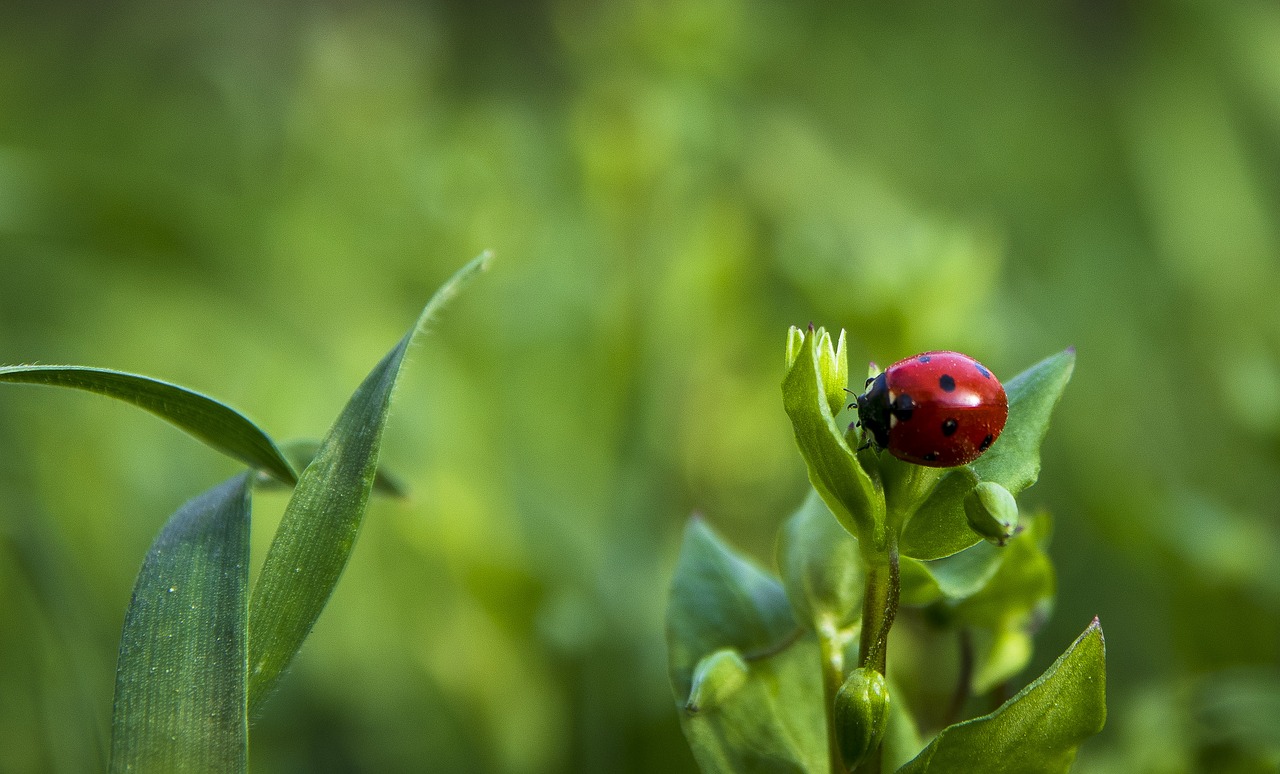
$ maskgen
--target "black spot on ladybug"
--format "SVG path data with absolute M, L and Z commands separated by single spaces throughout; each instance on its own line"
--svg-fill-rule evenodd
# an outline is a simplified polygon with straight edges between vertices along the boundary
M 936 452 L 930 452 L 923 455 L 922 459 L 926 461 L 936 461 L 940 455 Z
M 923 363 L 927 363 L 931 361 L 931 356 L 927 355 L 922 355 L 918 357 L 918 362 Z
M 984 451 L 991 446 L 994 440 L 994 436 L 988 433 L 982 441 L 979 447 L 980 452 Z
M 944 436 L 951 436 L 956 432 L 958 425 L 957 419 L 952 418 L 948 418 L 943 421 L 941 429 Z
M 890 412 L 900 421 L 906 421 L 910 419 L 916 404 L 909 394 L 903 393 L 896 398 Z
M 975 366 L 978 372 L 985 378 L 990 379 L 992 374 L 986 369 L 982 365 L 975 363 Z
M 955 389 L 956 385 L 954 378 L 948 374 L 944 374 L 939 379 L 939 384 L 942 389 L 947 392 L 951 392 Z

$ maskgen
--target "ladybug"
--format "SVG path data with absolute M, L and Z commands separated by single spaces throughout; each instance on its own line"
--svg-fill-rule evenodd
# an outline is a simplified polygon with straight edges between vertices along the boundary
M 860 423 L 870 435 L 868 442 L 904 461 L 930 467 L 950 467 L 973 462 L 996 441 L 1005 425 L 1008 414 L 1007 396 L 1000 382 L 987 368 L 969 356 L 951 351 L 931 351 L 898 361 L 867 382 L 867 390 L 855 400 Z

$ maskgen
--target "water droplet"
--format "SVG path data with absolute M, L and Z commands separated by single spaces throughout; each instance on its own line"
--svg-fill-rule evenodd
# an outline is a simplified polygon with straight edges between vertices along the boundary
M 177 588 L 172 586 L 168 588 L 168 592 L 171 593 L 175 592 Z

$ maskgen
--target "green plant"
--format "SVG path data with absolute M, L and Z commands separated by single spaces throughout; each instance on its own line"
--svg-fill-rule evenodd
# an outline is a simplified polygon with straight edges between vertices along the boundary
M 1053 569 L 1045 553 L 1051 520 L 1044 512 L 1019 517 L 1013 496 L 1037 481 L 1040 449 L 1051 413 L 1074 369 L 1074 350 L 1053 355 L 1006 383 L 1010 416 L 1000 441 L 970 465 L 947 469 L 916 466 L 861 446 L 860 432 L 837 423 L 848 382 L 844 332 L 835 346 L 826 330 L 789 331 L 783 398 L 814 491 L 782 528 L 777 549 L 778 578 L 733 551 L 698 517 L 686 531 L 666 614 L 670 673 L 685 733 L 705 772 L 1065 772 L 1083 740 L 1102 729 L 1105 719 L 1105 655 L 1102 631 L 1096 619 L 1043 675 L 993 711 L 963 722 L 952 722 L 966 707 L 998 694 L 1031 658 L 1031 633 L 1046 615 L 1054 593 Z M 895 620 L 908 626 L 902 664 L 888 658 Z
M 245 771 L 247 763 L 249 717 L 259 711 L 306 638 L 328 600 L 352 552 L 371 491 L 398 492 L 397 484 L 378 469 L 380 444 L 393 390 L 406 353 L 416 334 L 436 312 L 485 266 L 487 254 L 465 265 L 436 292 L 413 327 L 365 378 L 321 443 L 300 442 L 280 447 L 243 415 L 210 398 L 175 385 L 142 376 L 103 369 L 57 366 L 0 367 L 0 381 L 69 387 L 101 393 L 151 411 L 250 468 L 188 501 L 168 520 L 146 555 L 129 603 L 120 644 L 112 719 L 110 771 Z M 248 584 L 251 489 L 274 481 L 294 489 L 251 594 Z

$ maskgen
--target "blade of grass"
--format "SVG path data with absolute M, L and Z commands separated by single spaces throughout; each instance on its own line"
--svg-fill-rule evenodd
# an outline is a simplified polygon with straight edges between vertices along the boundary
M 250 507 L 248 474 L 241 474 L 187 502 L 170 518 L 145 557 L 126 615 L 119 653 L 112 723 L 111 772 L 142 771 L 244 772 L 247 765 L 247 614 Z
M 177 385 L 148 377 L 114 370 L 77 366 L 23 365 L 0 367 L 0 382 L 20 383 L 73 388 L 93 392 L 130 403 L 162 418 L 216 449 L 255 468 L 263 470 L 289 484 L 296 483 L 296 475 L 273 441 L 256 425 L 235 410 L 209 397 Z
M 485 266 L 489 257 L 487 252 L 464 266 L 435 293 L 413 327 L 366 377 L 330 430 L 309 466 L 303 471 L 271 545 L 250 601 L 250 649 L 249 700 L 251 712 L 256 712 L 296 654 L 328 600 L 353 549 L 375 477 L 382 434 L 393 389 L 407 349 L 417 333 L 441 307 Z

